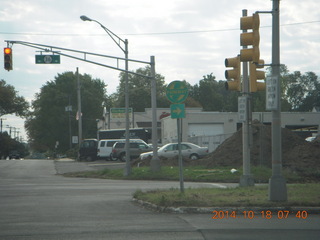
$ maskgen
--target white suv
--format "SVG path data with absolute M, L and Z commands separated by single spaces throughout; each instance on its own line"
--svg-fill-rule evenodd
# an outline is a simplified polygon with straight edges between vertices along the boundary
M 123 141 L 123 139 L 103 139 L 99 141 L 98 146 L 97 155 L 99 159 L 114 160 L 111 155 L 112 151 L 112 148 L 115 143 L 119 141 Z

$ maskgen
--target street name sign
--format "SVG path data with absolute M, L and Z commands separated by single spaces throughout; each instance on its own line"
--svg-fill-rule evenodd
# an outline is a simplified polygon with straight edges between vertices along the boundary
M 182 103 L 187 99 L 188 95 L 188 89 L 185 83 L 185 82 L 176 80 L 178 81 L 174 81 L 169 84 L 166 89 L 166 95 L 169 101 L 176 104 L 181 103 Z
M 60 55 L 35 55 L 35 60 L 36 64 L 60 64 Z

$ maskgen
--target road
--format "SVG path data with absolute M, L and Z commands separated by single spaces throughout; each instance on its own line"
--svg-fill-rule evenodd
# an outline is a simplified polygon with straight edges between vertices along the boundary
M 55 162 L 51 160 L 0 160 L 0 240 L 64 240 L 113 239 L 117 240 L 124 239 L 180 240 L 227 239 L 319 239 L 320 233 L 320 215 L 310 215 L 305 219 L 298 219 L 292 214 L 286 219 L 264 219 L 257 217 L 252 219 L 236 218 L 212 219 L 213 214 L 174 214 L 154 212 L 143 208 L 131 202 L 133 192 L 137 189 L 149 189 L 179 187 L 179 182 L 149 181 L 132 181 L 74 178 L 66 178 L 55 173 L 69 170 L 77 165 L 70 162 Z M 213 186 L 219 186 L 206 183 L 186 183 L 186 187 Z M 84 169 L 89 166 L 81 165 Z M 90 167 L 97 167 L 99 163 Z

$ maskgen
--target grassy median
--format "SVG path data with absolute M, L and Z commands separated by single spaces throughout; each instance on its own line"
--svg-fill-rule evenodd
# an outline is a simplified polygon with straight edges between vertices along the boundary
M 268 186 L 241 187 L 221 189 L 217 188 L 191 188 L 185 189 L 185 193 L 181 193 L 179 189 L 160 190 L 144 191 L 138 190 L 133 194 L 134 198 L 155 204 L 164 207 L 179 207 L 183 206 L 190 207 L 320 207 L 320 199 L 319 184 L 313 183 L 309 184 L 291 184 L 287 186 L 288 201 L 284 202 L 270 202 L 268 199 Z
M 179 167 L 162 166 L 160 172 L 152 172 L 149 167 L 133 167 L 130 176 L 125 177 L 123 174 L 123 169 L 107 169 L 96 171 L 70 173 L 64 174 L 64 176 L 75 177 L 103 178 L 108 179 L 117 179 L 140 180 L 170 180 L 179 181 Z M 209 169 L 199 166 L 191 166 L 183 168 L 184 181 L 205 182 L 215 182 L 234 183 L 238 183 L 241 175 L 243 174 L 241 169 L 233 169 L 230 167 L 220 167 Z M 315 172 L 311 169 L 306 171 L 303 173 L 299 173 L 294 171 L 286 170 L 283 171 L 283 175 L 288 183 L 299 183 L 318 182 L 320 178 L 320 173 Z M 272 174 L 271 169 L 266 167 L 252 167 L 251 170 L 253 177 L 256 183 L 267 183 Z
M 185 193 L 181 193 L 179 189 L 155 190 L 145 192 L 138 190 L 133 194 L 134 198 L 152 203 L 165 207 L 176 207 L 180 206 L 193 207 L 248 207 L 253 206 L 260 207 L 290 207 L 297 206 L 320 207 L 319 173 L 307 169 L 304 173 L 299 173 L 288 170 L 283 170 L 283 175 L 288 183 L 287 187 L 288 195 L 288 201 L 284 202 L 270 202 L 268 199 L 268 186 L 241 187 L 224 189 L 210 188 L 191 188 L 185 189 Z M 64 174 L 64 176 L 71 177 L 81 177 L 111 179 L 142 180 L 166 180 L 179 181 L 179 168 L 175 167 L 163 166 L 159 172 L 152 172 L 149 167 L 132 168 L 132 172 L 130 176 L 125 177 L 123 174 L 123 169 L 106 169 L 98 171 L 71 173 Z M 238 169 L 231 171 L 231 167 L 218 167 L 210 170 L 200 166 L 192 166 L 190 167 L 185 167 L 183 172 L 184 176 L 184 181 L 205 182 L 238 183 L 243 169 Z M 256 183 L 267 183 L 271 175 L 271 169 L 264 167 L 252 167 L 251 171 Z

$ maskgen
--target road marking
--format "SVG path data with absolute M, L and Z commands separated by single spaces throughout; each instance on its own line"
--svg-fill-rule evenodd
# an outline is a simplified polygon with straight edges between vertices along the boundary
M 118 165 L 122 165 L 126 163 L 96 163 L 94 164 L 88 164 L 88 166 L 107 166 Z
M 206 183 L 213 186 L 217 188 L 221 188 L 225 189 L 228 187 L 226 186 L 221 184 L 215 183 Z

